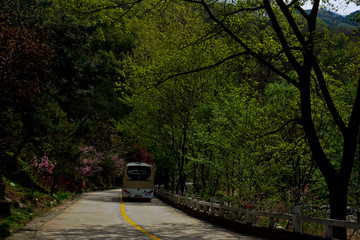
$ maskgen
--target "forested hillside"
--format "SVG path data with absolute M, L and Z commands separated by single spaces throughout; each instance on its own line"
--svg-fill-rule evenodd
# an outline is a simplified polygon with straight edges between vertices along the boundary
M 1 82 L 0 129 L 0 172 L 4 186 L 13 181 L 26 187 L 42 189 L 54 193 L 61 191 L 81 191 L 82 182 L 86 181 L 90 189 L 102 189 L 120 185 L 123 165 L 127 162 L 140 161 L 156 165 L 156 183 L 181 194 L 189 192 L 208 198 L 216 196 L 240 206 L 253 201 L 256 207 L 275 212 L 290 212 L 293 206 L 300 205 L 307 215 L 329 216 L 318 211 L 320 206 L 330 205 L 332 218 L 345 219 L 347 205 L 360 208 L 360 159 L 358 142 L 360 118 L 359 68 L 360 64 L 359 32 L 356 24 L 344 28 L 330 24 L 316 5 L 312 11 L 304 11 L 296 0 L 293 5 L 271 3 L 267 0 L 229 4 L 225 1 L 168 1 L 146 0 L 141 1 L 93 0 L 2 0 L 0 4 L 0 78 Z M 335 229 L 335 236 L 344 239 L 344 229 Z
M 331 28 L 333 28 L 341 26 L 346 26 L 350 28 L 356 28 L 360 25 L 359 24 L 356 18 L 359 13 L 359 11 L 354 12 L 346 16 L 343 16 L 328 10 L 324 9 L 323 9 L 319 11 L 318 18 Z

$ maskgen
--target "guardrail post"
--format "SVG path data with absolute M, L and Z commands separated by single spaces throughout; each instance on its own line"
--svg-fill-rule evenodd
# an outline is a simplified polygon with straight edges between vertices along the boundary
M 198 195 L 196 198 L 196 208 L 199 212 L 201 209 L 201 204 L 200 206 L 199 202 L 201 199 L 200 195 L 199 197 Z
M 214 208 L 215 199 L 216 198 L 212 197 L 210 199 L 211 204 L 210 207 L 210 211 L 211 215 L 214 215 L 215 213 L 215 206 Z
M 236 220 L 238 217 L 238 212 L 236 211 L 232 211 L 231 215 L 232 219 L 232 220 Z
M 332 233 L 333 226 L 329 225 L 326 225 L 325 235 L 327 239 L 332 239 L 333 236 Z
M 301 213 L 300 207 L 296 206 L 293 209 L 292 221 L 293 229 L 294 232 L 301 233 L 301 228 L 300 215 L 300 211 Z
M 194 209 L 196 208 L 196 203 L 195 196 L 193 193 L 191 196 L 191 208 Z
M 224 208 L 223 210 L 224 203 L 224 199 L 221 199 L 219 203 L 219 216 L 222 217 L 224 216 Z
M 273 217 L 269 217 L 269 228 L 272 228 L 272 230 L 275 226 L 275 219 Z
M 250 202 L 247 206 L 246 213 L 246 217 L 247 221 L 246 219 L 247 224 L 248 224 L 252 225 L 253 221 L 253 218 L 252 211 L 254 207 L 254 206 L 253 202 Z
M 185 200 L 185 206 L 189 207 L 189 193 L 186 193 Z

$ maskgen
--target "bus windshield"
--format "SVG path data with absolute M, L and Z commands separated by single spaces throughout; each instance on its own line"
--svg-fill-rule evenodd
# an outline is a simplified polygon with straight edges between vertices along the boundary
M 151 168 L 146 166 L 129 166 L 127 170 L 127 175 L 133 180 L 143 180 L 141 181 L 145 180 L 150 177 L 151 173 Z

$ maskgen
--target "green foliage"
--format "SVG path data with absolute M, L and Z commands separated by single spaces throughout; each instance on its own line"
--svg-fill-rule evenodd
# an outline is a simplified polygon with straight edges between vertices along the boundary
M 6 235 L 10 234 L 10 230 L 9 230 L 11 226 L 11 221 L 9 220 L 3 220 L 5 221 L 1 221 L 0 224 L 0 234 L 2 235 Z
M 1 40 L 8 56 L 9 51 L 20 57 L 1 73 L 7 76 L 0 115 L 0 141 L 7 143 L 0 145 L 0 158 L 11 170 L 0 169 L 2 174 L 25 172 L 32 180 L 30 168 L 33 157 L 46 155 L 57 164 L 54 172 L 57 182 L 51 187 L 53 192 L 60 191 L 66 181 L 69 188 L 75 188 L 83 178 L 77 171 L 80 164 L 80 146 L 92 146 L 101 157 L 99 163 L 101 170 L 91 178 L 90 186 L 109 187 L 117 182 L 122 167 L 115 168 L 117 162 L 147 159 L 156 164 L 156 182 L 174 191 L 186 191 L 207 197 L 222 197 L 234 204 L 243 205 L 252 201 L 272 211 L 288 211 L 294 205 L 322 205 L 329 192 L 321 172 L 314 162 L 316 154 L 308 149 L 311 141 L 305 133 L 302 111 L 303 93 L 298 84 L 303 81 L 301 71 L 293 65 L 295 61 L 300 67 L 307 59 L 304 48 L 297 34 L 302 34 L 306 44 L 312 43 L 311 49 L 321 67 L 321 72 L 334 105 L 342 121 L 346 122 L 350 119 L 358 81 L 359 56 L 358 35 L 330 30 L 319 20 L 315 32 L 307 33 L 309 25 L 306 18 L 294 11 L 287 15 L 271 4 L 271 9 L 278 22 L 278 33 L 270 23 L 269 14 L 259 5 L 268 1 L 240 2 L 230 5 L 226 2 L 219 2 L 210 6 L 214 16 L 222 21 L 222 31 L 198 5 L 184 1 L 161 2 L 152 0 L 136 3 L 101 0 L 54 0 L 50 1 L 34 1 L 30 8 L 4 1 L 1 5 L 7 14 L 0 13 L 0 27 L 8 37 Z M 318 81 L 315 69 L 309 72 L 310 115 L 319 144 L 335 170 L 341 169 L 344 146 L 342 132 L 334 120 Z M 357 162 L 350 183 L 350 202 L 359 205 L 358 183 L 359 175 Z M 25 97 L 31 95 L 31 101 L 18 101 L 14 80 L 24 83 Z M 20 60 L 25 48 L 33 53 L 27 57 L 35 64 L 27 66 Z M 23 47 L 11 48 L 11 40 L 19 40 Z M 298 33 L 288 21 L 290 15 L 298 27 Z M 30 76 L 38 76 L 28 89 Z M 14 21 L 10 23 L 5 15 L 14 16 Z M 25 66 L 26 76 L 17 66 Z M 10 222 L 3 222 L 4 230 Z M 34 191 L 35 198 L 42 194 Z M 259 9 L 255 11 L 246 11 L 242 9 Z M 279 40 L 279 30 L 284 36 Z
M 178 191 L 187 190 L 181 187 L 181 181 L 192 182 L 188 190 L 208 197 L 220 194 L 225 195 L 233 201 L 246 201 L 262 193 L 262 197 L 270 198 L 280 192 L 284 192 L 294 187 L 304 188 L 310 182 L 315 192 L 317 182 L 314 177 L 317 168 L 311 162 L 310 154 L 306 147 L 305 137 L 296 121 L 299 116 L 297 89 L 282 83 L 266 84 L 261 77 L 261 67 L 257 67 L 255 62 L 243 57 L 217 68 L 205 69 L 218 61 L 227 57 L 234 51 L 243 51 L 222 37 L 199 41 L 206 33 L 206 27 L 193 14 L 187 5 L 171 4 L 160 17 L 154 13 L 150 13 L 145 17 L 137 22 L 143 29 L 132 55 L 126 59 L 127 67 L 123 73 L 128 77 L 126 84 L 118 84 L 121 89 L 130 96 L 121 98 L 133 109 L 128 118 L 121 120 L 118 125 L 118 129 L 126 134 L 129 142 L 135 141 L 148 146 L 155 154 L 159 173 L 162 183 Z M 264 39 L 259 51 L 268 54 L 277 54 L 275 37 L 270 28 L 250 29 L 243 34 L 253 35 L 261 33 Z M 234 17 L 232 26 L 255 26 L 256 18 L 247 22 L 243 19 Z M 205 68 L 203 71 L 180 75 L 193 70 Z M 187 16 L 191 16 L 192 25 L 188 26 Z M 183 21 L 175 21 L 177 13 Z M 209 47 L 216 50 L 209 53 Z M 286 198 L 285 193 L 278 198 Z
M 27 223 L 36 217 L 42 214 L 51 207 L 55 206 L 60 203 L 64 200 L 68 199 L 72 195 L 71 193 L 61 192 L 58 193 L 56 203 L 53 197 L 46 193 L 38 191 L 34 192 L 32 197 L 32 189 L 23 187 L 17 183 L 11 182 L 7 179 L 5 179 L 7 191 L 11 191 L 11 197 L 15 197 L 14 201 L 18 204 L 12 204 L 11 211 L 12 215 L 7 217 L 3 216 L 0 216 L 0 238 L 3 239 L 18 230 L 22 227 Z

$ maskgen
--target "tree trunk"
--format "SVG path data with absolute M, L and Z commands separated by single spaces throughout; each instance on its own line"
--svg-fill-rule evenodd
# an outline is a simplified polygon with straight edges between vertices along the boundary
M 330 214 L 330 219 L 346 220 L 347 208 L 347 200 L 348 184 L 344 183 L 342 180 L 338 179 L 334 179 L 333 184 L 329 184 L 329 192 Z M 338 227 L 333 227 L 333 238 L 337 239 L 346 240 L 347 238 L 346 228 Z
M 186 175 L 183 173 L 181 173 L 180 172 L 179 177 L 176 190 L 177 193 L 182 192 L 180 193 L 184 194 L 186 179 Z

